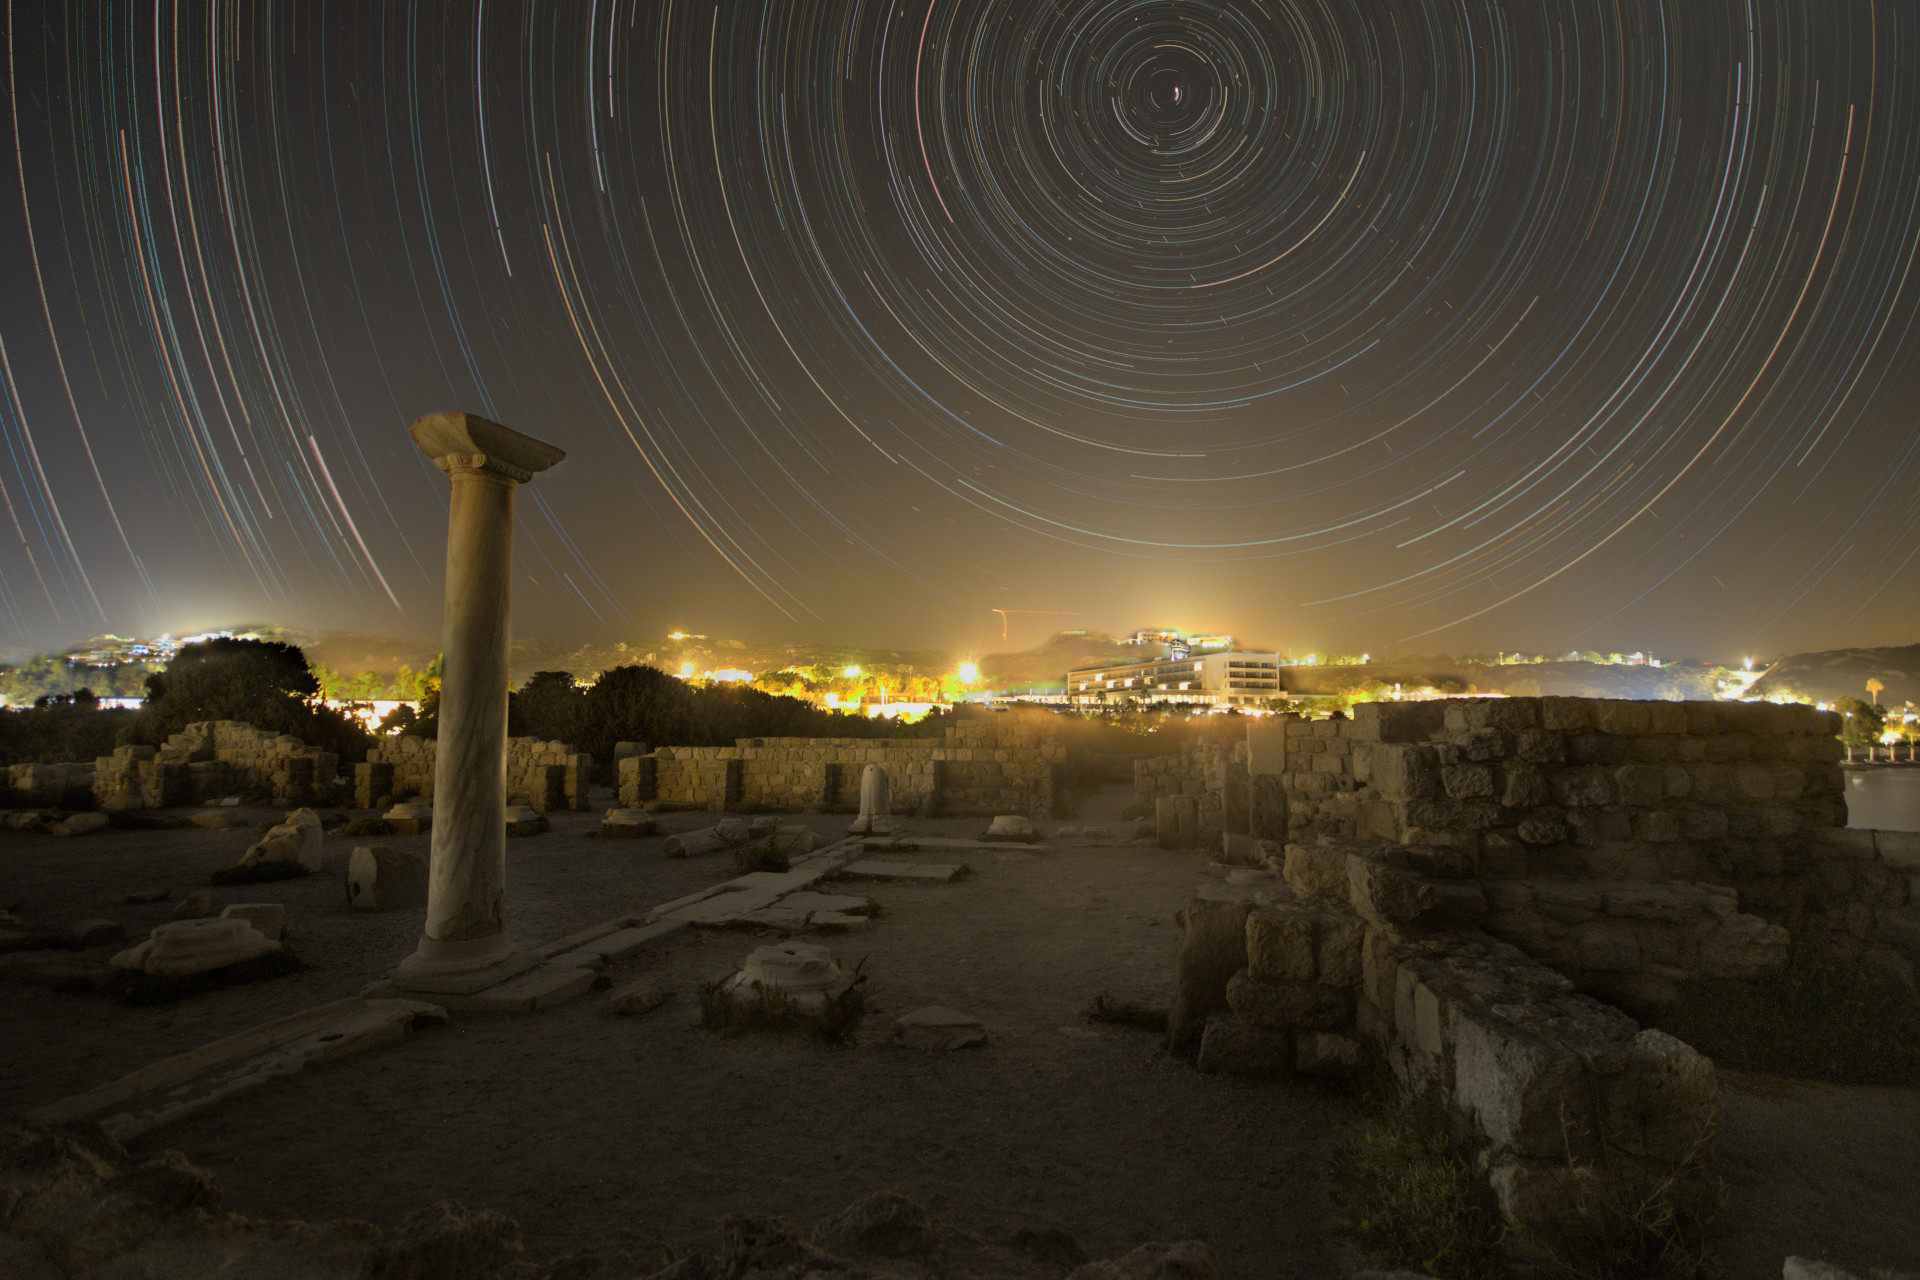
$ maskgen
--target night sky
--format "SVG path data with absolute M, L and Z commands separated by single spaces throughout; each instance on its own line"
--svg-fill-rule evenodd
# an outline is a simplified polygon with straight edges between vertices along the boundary
M 1005 608 L 1012 648 L 1063 628 L 1227 630 L 1287 650 L 1631 649 L 1716 658 L 1920 639 L 1920 275 L 1920 14 L 1909 0 L 643 0 L 58 4 L 10 0 L 6 14 L 6 171 L 0 178 L 1 644 L 27 647 L 251 621 L 429 636 L 439 628 L 446 482 L 407 439 L 413 417 L 463 408 L 556 443 L 571 456 L 520 494 L 516 633 L 569 643 L 693 631 L 740 638 L 998 649 Z

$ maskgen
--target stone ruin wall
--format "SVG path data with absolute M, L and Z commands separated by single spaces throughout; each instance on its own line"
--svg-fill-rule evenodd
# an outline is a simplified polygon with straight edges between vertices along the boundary
M 1625 999 L 1659 995 L 1662 984 L 1711 968 L 1729 894 L 1743 914 L 1777 925 L 1842 960 L 1869 959 L 1912 982 L 1920 960 L 1919 835 L 1847 832 L 1837 715 L 1794 705 L 1637 702 L 1571 698 L 1514 698 L 1359 705 L 1353 719 L 1262 724 L 1265 742 L 1250 742 L 1257 767 L 1277 773 L 1284 814 L 1266 808 L 1249 814 L 1255 831 L 1285 830 L 1289 845 L 1329 836 L 1376 838 L 1440 852 L 1429 871 L 1443 878 L 1483 882 L 1489 907 L 1482 928 L 1594 987 Z
M 93 803 L 106 810 L 162 808 L 201 804 L 229 796 L 268 797 L 273 803 L 294 806 L 321 801 L 332 789 L 339 773 L 336 754 L 310 747 L 291 735 L 275 734 L 235 720 L 191 723 L 160 747 L 124 746 L 96 760 L 92 767 Z
M 592 757 L 563 742 L 520 737 L 507 739 L 506 804 L 527 805 L 541 812 L 590 809 Z M 369 751 L 367 762 L 355 767 L 355 805 L 361 809 L 380 807 L 383 796 L 392 801 L 416 798 L 427 801 L 433 800 L 436 741 L 406 734 L 389 745 L 378 746 Z
M 1047 718 L 997 713 L 960 720 L 940 737 L 899 739 L 767 738 L 739 739 L 733 747 L 659 747 L 650 755 L 620 759 L 619 801 L 623 807 L 724 809 L 739 806 L 796 811 L 858 811 L 861 774 L 868 763 L 879 765 L 888 775 L 891 808 L 896 813 L 992 814 L 1019 813 L 1041 818 L 1054 816 L 1067 748 L 1055 741 Z
M 1712 1195 L 1698 1158 L 1712 1124 L 1713 1065 L 1673 1037 L 1647 1030 L 1597 996 L 1634 1007 L 1671 997 L 1688 977 L 1750 978 L 1783 962 L 1796 939 L 1834 958 L 1863 961 L 1913 989 L 1920 966 L 1920 834 L 1846 830 L 1837 717 L 1802 707 L 1542 698 L 1361 705 L 1352 720 L 1263 719 L 1248 730 L 1246 836 L 1224 841 L 1229 860 L 1263 861 L 1286 881 L 1256 904 L 1195 901 L 1186 912 L 1175 1028 L 1206 1070 L 1342 1074 L 1377 1056 L 1412 1088 L 1438 1088 L 1488 1141 L 1487 1173 L 1507 1217 L 1548 1241 L 1591 1224 L 1593 1190 L 1610 1178 L 1649 1188 L 1677 1174 L 1676 1196 Z M 1218 991 L 1208 998 L 1192 953 L 1212 930 Z M 1222 808 L 1233 826 L 1233 798 L 1219 769 Z
M 13 764 L 6 768 L 5 795 L 0 797 L 0 807 L 15 808 L 87 809 L 95 806 L 94 785 L 96 764 L 83 762 Z

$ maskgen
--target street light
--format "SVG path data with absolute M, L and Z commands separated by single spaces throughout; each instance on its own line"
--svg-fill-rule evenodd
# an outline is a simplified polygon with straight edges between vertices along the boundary
M 963 684 L 970 684 L 978 681 L 979 675 L 977 664 L 970 662 L 964 662 L 959 665 L 958 672 L 958 677 Z

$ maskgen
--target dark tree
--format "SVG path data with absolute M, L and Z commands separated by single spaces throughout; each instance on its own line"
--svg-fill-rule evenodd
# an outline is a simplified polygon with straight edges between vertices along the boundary
M 220 638 L 180 648 L 165 670 L 147 677 L 147 704 L 120 736 L 124 743 L 158 745 L 190 723 L 213 720 L 239 720 L 265 731 L 292 734 L 311 745 L 338 753 L 343 761 L 363 760 L 369 738 L 352 718 L 319 704 L 320 687 L 299 647 L 279 642 Z
M 585 692 L 578 688 L 572 674 L 564 671 L 541 671 L 535 673 L 518 692 L 511 695 L 509 705 L 509 733 L 514 736 L 530 736 L 549 741 L 559 741 L 576 744 L 586 706 Z

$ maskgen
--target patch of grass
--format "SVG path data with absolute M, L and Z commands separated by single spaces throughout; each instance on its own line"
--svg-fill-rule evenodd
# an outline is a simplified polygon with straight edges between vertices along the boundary
M 216 885 L 239 885 L 277 881 L 303 877 L 311 873 L 296 863 L 276 862 L 261 862 L 248 866 L 236 866 L 220 869 L 210 874 L 209 882 Z
M 1796 951 L 1782 969 L 1749 982 L 1704 978 L 1685 985 L 1680 1001 L 1651 1012 L 1646 1021 L 1674 1035 L 1722 1065 L 1796 1078 L 1854 1084 L 1909 1085 L 1920 1083 L 1920 1006 L 1901 986 L 1861 966 L 1822 961 L 1805 949 Z
M 1082 1016 L 1089 1022 L 1129 1027 L 1165 1036 L 1168 1026 L 1168 1010 L 1153 1008 L 1134 1002 L 1116 1000 L 1103 993 L 1098 995 Z
M 128 971 L 125 980 L 113 979 L 105 989 L 121 1003 L 130 1006 L 147 1006 L 171 1003 L 196 995 L 232 986 L 290 975 L 308 968 L 284 943 L 279 950 L 220 968 L 183 976 L 140 974 Z
M 393 834 L 392 826 L 383 818 L 374 817 L 355 819 L 348 822 L 338 829 L 338 834 L 348 837 L 364 837 L 383 836 Z
M 1461 1280 L 1494 1280 L 1507 1274 L 1504 1246 L 1509 1234 L 1488 1181 L 1476 1167 L 1476 1143 L 1439 1094 L 1409 1096 L 1389 1086 L 1369 1094 L 1369 1114 L 1352 1137 L 1338 1149 L 1334 1173 L 1336 1197 L 1348 1216 L 1341 1232 L 1382 1263 Z
M 723 1035 L 756 1033 L 790 1035 L 832 1044 L 848 1043 L 865 1013 L 864 978 L 856 969 L 853 985 L 818 1012 L 802 1009 L 779 990 L 759 989 L 749 997 L 738 998 L 721 993 L 719 982 L 704 983 L 699 989 L 702 1027 Z

